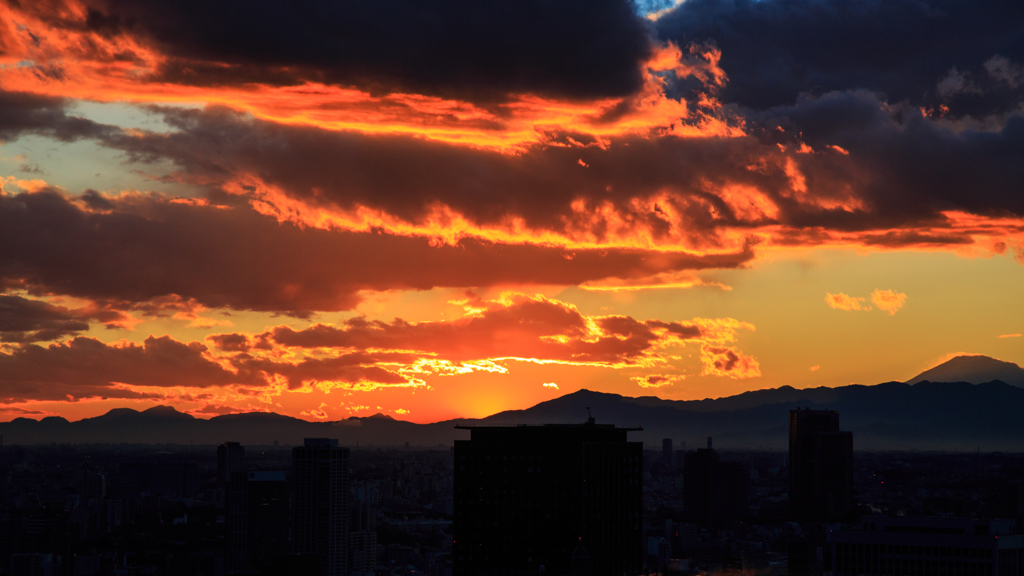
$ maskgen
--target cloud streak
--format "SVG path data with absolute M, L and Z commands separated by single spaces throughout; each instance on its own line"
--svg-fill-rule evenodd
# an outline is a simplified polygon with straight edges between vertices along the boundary
M 908 295 L 890 290 L 875 289 L 870 296 L 870 300 L 874 307 L 868 305 L 866 297 L 851 296 L 841 292 L 836 294 L 826 293 L 825 301 L 828 306 L 833 309 L 848 311 L 869 311 L 875 308 L 894 316 L 906 303 Z
M 424 378 L 481 372 L 506 373 L 518 362 L 572 366 L 673 369 L 675 348 L 698 345 L 705 375 L 742 379 L 759 376 L 757 360 L 736 349 L 737 331 L 754 327 L 731 319 L 695 319 L 689 322 L 642 321 L 626 316 L 586 316 L 570 304 L 542 297 L 511 293 L 497 300 L 466 302 L 466 315 L 456 320 L 412 323 L 397 319 L 390 323 L 354 318 L 339 326 L 319 324 L 298 331 L 284 325 L 260 334 L 229 333 L 209 336 L 213 349 L 199 342 L 180 342 L 169 336 L 150 336 L 141 344 L 122 342 L 107 344 L 92 338 L 79 337 L 46 346 L 23 344 L 0 356 L 0 400 L 7 404 L 31 401 L 96 399 L 205 398 L 201 403 L 223 410 L 225 397 L 268 400 L 288 391 L 321 390 L 373 391 L 388 388 L 425 388 Z M 650 386 L 683 380 L 681 374 L 660 374 L 643 379 Z

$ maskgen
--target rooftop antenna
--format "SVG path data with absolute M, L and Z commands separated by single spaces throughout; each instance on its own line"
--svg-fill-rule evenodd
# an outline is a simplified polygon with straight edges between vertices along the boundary
M 585 407 L 588 413 L 587 425 L 588 424 L 595 424 L 595 420 L 593 416 L 591 414 L 591 408 L 589 407 Z

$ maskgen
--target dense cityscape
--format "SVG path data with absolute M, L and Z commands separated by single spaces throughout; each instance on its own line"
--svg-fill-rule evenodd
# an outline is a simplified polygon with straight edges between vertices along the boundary
M 385 575 L 518 574 L 680 574 L 737 573 L 779 576 L 867 574 L 977 576 L 1020 574 L 1022 543 L 1014 527 L 1024 509 L 1024 456 L 1015 453 L 857 452 L 850 432 L 841 432 L 836 412 L 804 409 L 790 412 L 790 452 L 717 451 L 712 439 L 665 439 L 659 447 L 625 441 L 629 430 L 606 424 L 472 428 L 472 437 L 449 449 L 340 447 L 331 439 L 307 439 L 302 446 L 244 446 L 232 441 L 218 446 L 70 445 L 2 446 L 0 459 L 0 573 L 14 575 L 313 574 Z

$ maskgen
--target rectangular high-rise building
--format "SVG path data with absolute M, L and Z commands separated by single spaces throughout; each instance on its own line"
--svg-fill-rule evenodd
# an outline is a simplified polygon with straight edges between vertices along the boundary
M 722 462 L 717 452 L 709 447 L 685 455 L 684 476 L 684 507 L 688 520 L 702 527 L 720 528 L 729 526 L 742 518 L 747 513 L 749 469 L 742 464 L 734 462 Z
M 662 464 L 666 467 L 671 467 L 673 458 L 673 442 L 671 438 L 664 438 L 662 441 Z
M 790 410 L 789 421 L 789 500 L 793 517 L 800 521 L 815 522 L 841 520 L 853 511 L 852 485 L 852 455 L 853 447 L 852 432 L 839 431 L 839 415 L 837 411 L 804 409 Z
M 227 442 L 217 447 L 217 480 L 218 488 L 225 491 L 231 479 L 231 473 L 236 472 L 244 472 L 246 468 L 245 461 L 245 448 L 238 442 Z
M 463 427 L 472 431 L 470 440 L 455 441 L 454 576 L 484 576 L 500 574 L 537 574 L 542 565 L 548 574 L 568 574 L 583 565 L 581 558 L 587 557 L 587 569 L 592 576 L 635 575 L 642 571 L 642 443 L 626 441 L 630 429 L 595 424 L 592 418 L 586 424 L 529 426 Z
M 347 559 L 346 555 L 348 522 L 348 470 L 349 450 L 338 446 L 337 440 L 323 438 L 305 439 L 304 446 L 293 448 L 291 481 L 292 497 L 292 550 L 298 554 L 314 554 L 319 556 L 320 574 L 324 576 L 344 576 L 347 572 Z
M 226 567 L 228 574 L 254 573 L 273 564 L 275 556 L 289 552 L 290 491 L 286 471 L 248 471 L 232 473 L 227 492 L 227 526 L 228 530 Z

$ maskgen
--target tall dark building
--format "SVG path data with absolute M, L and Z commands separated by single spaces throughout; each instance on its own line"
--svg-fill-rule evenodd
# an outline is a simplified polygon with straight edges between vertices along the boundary
M 642 571 L 642 442 L 627 442 L 627 431 L 636 430 L 596 424 L 592 417 L 586 424 L 494 427 L 459 427 L 471 430 L 471 440 L 455 441 L 455 479 L 453 571 L 454 576 L 484 576 L 500 574 L 536 574 L 542 564 L 549 574 L 568 574 L 581 568 L 572 561 L 577 549 L 585 549 L 589 556 L 589 569 L 592 576 L 635 575 Z
M 664 466 L 668 467 L 672 467 L 673 451 L 673 442 L 671 438 L 664 438 L 662 441 L 662 462 Z
M 275 556 L 289 552 L 289 536 L 290 494 L 286 471 L 249 471 L 232 473 L 227 492 L 227 504 L 228 552 L 226 566 L 228 573 L 249 573 L 272 564 Z
M 713 449 L 709 437 L 708 448 L 685 454 L 684 477 L 684 508 L 689 520 L 702 527 L 725 527 L 741 519 L 747 513 L 749 477 L 749 470 L 741 463 L 720 461 L 719 454 Z
M 238 442 L 226 442 L 217 448 L 217 487 L 222 490 L 226 490 L 231 478 L 231 472 L 244 472 L 246 468 L 245 461 L 245 448 Z
M 228 575 L 240 573 L 248 569 L 248 554 L 246 533 L 247 529 L 247 476 L 245 471 L 237 471 L 229 473 L 224 495 L 226 517 L 227 537 L 226 542 L 227 546 L 226 567 Z
M 802 521 L 830 521 L 842 519 L 853 511 L 852 484 L 852 432 L 839 431 L 839 415 L 837 411 L 804 409 L 790 410 L 789 423 L 789 496 L 791 511 L 795 519 Z
M 296 554 L 314 554 L 319 556 L 320 574 L 326 576 L 344 576 L 347 572 L 347 561 L 346 554 L 349 513 L 348 508 L 348 471 L 349 449 L 338 447 L 338 441 L 324 438 L 306 439 L 303 447 L 294 447 L 292 454 L 292 549 Z

